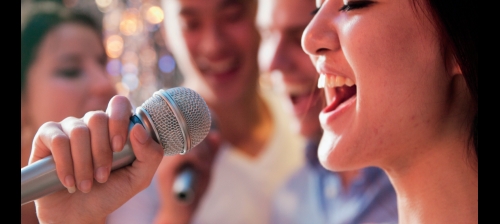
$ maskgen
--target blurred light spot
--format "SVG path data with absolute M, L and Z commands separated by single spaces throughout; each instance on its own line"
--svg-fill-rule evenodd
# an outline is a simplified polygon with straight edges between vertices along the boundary
M 115 84 L 115 88 L 116 88 L 119 95 L 125 96 L 129 97 L 128 96 L 130 92 L 128 88 L 124 86 L 125 85 L 121 82 L 119 82 Z
M 121 68 L 121 62 L 117 59 L 112 59 L 108 61 L 106 68 L 108 73 L 113 76 L 118 76 L 120 74 Z
M 138 69 L 136 65 L 135 64 L 127 63 L 122 66 L 122 71 L 120 72 L 124 75 L 125 74 L 132 74 L 137 75 L 138 73 Z
M 121 36 L 117 35 L 110 35 L 106 40 L 106 51 L 107 55 L 111 58 L 118 58 L 121 54 L 123 50 L 123 40 Z
M 156 6 L 150 6 L 146 13 L 146 20 L 152 24 L 157 24 L 163 21 L 164 15 L 163 11 L 160 7 Z
M 126 51 L 123 55 L 121 59 L 123 64 L 133 64 L 137 65 L 139 60 L 138 56 L 137 55 L 134 51 Z
M 150 66 L 154 64 L 156 61 L 156 53 L 154 49 L 150 47 L 144 47 L 140 52 L 140 59 L 142 63 L 146 66 Z
M 128 9 L 124 11 L 122 15 L 122 19 L 120 23 L 120 30 L 123 34 L 128 36 L 136 34 L 141 32 L 142 30 L 142 23 L 139 18 L 139 15 L 138 10 L 134 9 Z
M 159 59 L 158 64 L 160 70 L 165 73 L 169 73 L 173 71 L 176 65 L 175 60 L 169 55 L 164 55 Z
M 104 14 L 102 22 L 103 24 L 103 29 L 106 31 L 115 31 L 115 32 L 119 30 L 120 18 L 121 20 L 121 14 L 119 10 L 113 10 Z
M 122 84 L 130 91 L 132 91 L 136 89 L 139 85 L 139 80 L 136 74 L 128 73 L 126 74 L 124 74 L 122 78 Z
M 140 80 L 143 85 L 153 85 L 154 87 L 156 80 L 157 82 L 155 75 L 152 71 L 143 71 L 140 76 Z

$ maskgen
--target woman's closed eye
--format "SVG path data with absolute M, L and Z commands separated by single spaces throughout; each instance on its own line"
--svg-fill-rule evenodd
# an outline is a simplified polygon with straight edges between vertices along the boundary
M 370 1 L 350 1 L 346 3 L 348 4 L 343 5 L 339 10 L 340 11 L 345 11 L 343 12 L 350 11 L 356 9 L 358 9 L 366 7 L 376 2 Z
M 367 1 L 361 0 L 363 1 L 352 1 L 346 2 L 348 3 L 344 5 L 338 10 L 340 11 L 344 11 L 344 12 L 362 8 L 366 7 L 376 2 L 372 1 Z M 316 4 L 318 5 L 316 9 L 315 9 L 309 14 L 313 15 L 317 14 L 321 7 L 321 4 Z

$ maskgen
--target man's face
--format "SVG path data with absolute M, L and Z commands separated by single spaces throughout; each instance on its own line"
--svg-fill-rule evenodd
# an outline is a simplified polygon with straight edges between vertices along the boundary
M 308 138 L 319 138 L 321 134 L 321 129 L 318 116 L 324 104 L 324 95 L 317 87 L 318 74 L 308 55 L 303 50 L 301 46 L 301 39 L 303 31 L 313 17 L 311 13 L 316 7 L 314 0 L 261 0 L 259 3 L 259 9 L 257 19 L 257 26 L 261 34 L 262 38 L 259 54 L 259 63 L 261 70 L 269 73 L 274 86 L 285 94 L 286 99 L 288 99 L 287 104 L 293 111 L 299 123 L 300 133 Z
M 260 37 L 255 25 L 256 9 L 257 5 L 255 0 L 163 0 L 162 5 L 165 11 L 166 17 L 164 21 L 167 43 L 177 61 L 189 87 L 195 88 L 208 102 L 225 102 L 237 100 L 250 91 L 255 91 L 258 79 L 258 74 L 257 56 Z

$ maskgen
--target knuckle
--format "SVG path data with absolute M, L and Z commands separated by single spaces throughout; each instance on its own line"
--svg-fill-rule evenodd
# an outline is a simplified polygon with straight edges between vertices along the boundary
M 108 118 L 106 114 L 102 111 L 95 111 L 87 118 L 87 122 L 89 125 L 106 124 L 107 124 Z
M 62 120 L 61 123 L 72 123 L 76 121 L 74 120 L 79 120 L 75 117 L 71 116 L 69 117 L 67 117 Z
M 50 141 L 51 145 L 55 146 L 56 147 L 63 147 L 69 145 L 69 140 L 68 136 L 65 135 L 61 133 L 53 135 Z
M 86 125 L 78 124 L 77 123 L 70 131 L 70 135 L 73 136 L 88 136 L 90 132 L 88 127 Z

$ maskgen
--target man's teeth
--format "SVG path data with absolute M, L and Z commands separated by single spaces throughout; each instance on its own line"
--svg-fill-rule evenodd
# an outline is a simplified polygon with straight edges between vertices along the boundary
M 351 86 L 355 85 L 354 81 L 348 78 L 342 76 L 338 76 L 330 75 L 326 76 L 325 74 L 320 74 L 318 81 L 318 88 L 324 88 L 325 86 L 329 88 L 333 88 L 343 86 L 345 85 L 350 87 Z

